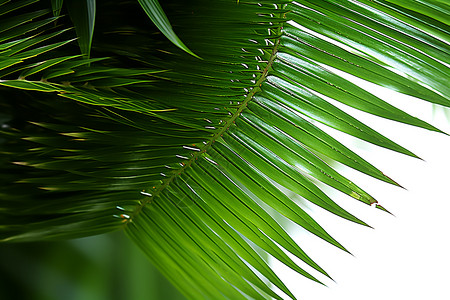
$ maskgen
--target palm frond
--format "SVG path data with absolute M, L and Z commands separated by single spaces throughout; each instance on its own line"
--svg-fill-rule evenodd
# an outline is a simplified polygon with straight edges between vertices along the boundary
M 343 218 L 362 225 L 368 225 L 339 206 L 315 184 L 318 180 L 360 201 L 383 209 L 374 198 L 326 163 L 330 159 L 391 184 L 397 184 L 375 167 L 316 126 L 319 122 L 376 145 L 414 157 L 413 153 L 382 135 L 339 108 L 344 105 L 385 118 L 434 131 L 440 130 L 380 99 L 347 79 L 346 73 L 385 87 L 441 105 L 450 106 L 448 86 L 449 27 L 439 10 L 448 8 L 444 2 L 424 1 L 414 6 L 403 1 L 255 1 L 197 0 L 189 3 L 165 2 L 165 10 L 177 32 L 200 59 L 187 54 L 161 37 L 157 30 L 146 26 L 147 16 L 139 10 L 138 3 L 117 3 L 99 2 L 90 60 L 79 54 L 74 42 L 75 34 L 67 17 L 56 15 L 42 3 L 2 4 L 0 9 L 11 6 L 22 13 L 10 13 L 0 23 L 4 31 L 0 40 L 2 103 L 4 124 L 0 141 L 2 156 L 0 234 L 2 241 L 38 240 L 89 235 L 121 228 L 147 253 L 150 260 L 190 299 L 282 298 L 265 283 L 271 283 L 294 300 L 293 295 L 271 269 L 261 253 L 270 255 L 304 276 L 319 282 L 317 278 L 292 261 L 288 252 L 322 275 L 329 276 L 293 240 L 275 218 L 273 210 L 338 248 L 347 251 L 299 206 L 287 196 L 286 189 Z

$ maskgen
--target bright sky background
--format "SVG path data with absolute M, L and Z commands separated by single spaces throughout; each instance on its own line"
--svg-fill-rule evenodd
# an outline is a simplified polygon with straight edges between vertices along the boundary
M 341 219 L 312 206 L 310 213 L 327 231 L 349 250 L 354 256 L 345 253 L 302 230 L 294 229 L 294 238 L 307 253 L 323 268 L 331 275 L 336 282 L 318 277 L 329 286 L 324 287 L 300 276 L 290 270 L 282 268 L 281 264 L 274 262 L 282 279 L 300 300 L 380 300 L 403 299 L 414 300 L 418 299 L 446 300 L 450 299 L 449 273 L 450 265 L 450 190 L 450 137 L 443 134 L 436 133 L 389 121 L 363 113 L 355 113 L 353 109 L 345 110 L 422 158 L 424 161 L 402 155 L 359 141 L 344 134 L 329 129 L 340 141 L 380 169 L 387 175 L 403 186 L 406 190 L 386 184 L 347 168 L 339 168 L 345 175 L 376 198 L 380 204 L 393 213 L 395 217 L 369 206 L 358 203 L 353 199 L 334 191 L 333 198 L 340 205 L 371 225 L 374 229 L 366 228 Z M 402 94 L 387 92 L 384 88 L 376 87 L 371 91 L 392 104 L 428 122 L 450 134 L 450 110 L 444 110 Z

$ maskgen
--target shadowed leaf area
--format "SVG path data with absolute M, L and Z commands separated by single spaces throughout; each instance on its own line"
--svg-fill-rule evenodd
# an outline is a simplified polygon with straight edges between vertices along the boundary
M 390 89 L 444 106 L 450 106 L 448 82 L 449 41 L 448 5 L 441 1 L 310 1 L 237 1 L 227 0 L 163 1 L 81 1 L 25 1 L 0 1 L 0 239 L 5 242 L 54 240 L 88 236 L 121 229 L 143 250 L 156 268 L 189 299 L 257 299 L 295 297 L 271 269 L 268 260 L 273 257 L 311 280 L 329 275 L 307 255 L 280 224 L 287 219 L 340 249 L 348 251 L 321 227 L 290 195 L 297 194 L 306 201 L 354 223 L 369 225 L 339 206 L 316 185 L 319 181 L 370 206 L 378 201 L 334 169 L 329 162 L 338 162 L 392 185 L 398 183 L 319 128 L 321 123 L 373 144 L 414 157 L 413 153 L 338 108 L 347 106 L 381 117 L 434 131 L 440 130 L 384 101 L 343 77 L 343 72 Z M 292 256 L 302 261 L 301 265 L 294 262 Z

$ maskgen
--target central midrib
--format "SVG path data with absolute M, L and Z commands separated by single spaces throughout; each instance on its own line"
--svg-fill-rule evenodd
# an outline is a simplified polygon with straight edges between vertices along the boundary
M 261 90 L 260 87 L 266 79 L 274 61 L 276 58 L 280 41 L 281 25 L 274 33 L 277 37 L 274 43 L 270 56 L 264 69 L 255 85 L 251 88 L 244 101 L 239 105 L 237 109 L 226 122 L 224 126 L 220 128 L 207 143 L 200 147 L 199 151 L 194 152 L 189 160 L 185 162 L 182 167 L 171 174 L 171 176 L 163 180 L 162 184 L 150 193 L 144 192 L 140 193 L 148 197 L 143 201 L 140 204 L 127 219 L 126 225 L 133 220 L 142 210 L 146 205 L 151 203 L 163 190 L 169 186 L 172 181 L 183 173 L 202 155 L 212 146 L 214 142 L 218 139 L 233 125 L 235 121 L 246 108 L 248 103 L 252 100 L 255 94 Z

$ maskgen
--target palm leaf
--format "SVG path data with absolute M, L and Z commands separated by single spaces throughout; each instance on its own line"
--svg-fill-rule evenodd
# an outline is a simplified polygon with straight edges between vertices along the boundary
M 384 210 L 373 197 L 333 169 L 327 161 L 336 161 L 390 184 L 398 184 L 375 167 L 319 128 L 316 124 L 321 123 L 376 145 L 414 157 L 413 153 L 344 112 L 340 107 L 347 106 L 388 119 L 439 132 L 440 130 L 380 99 L 347 79 L 346 73 L 385 87 L 449 107 L 448 79 L 449 27 L 442 15 L 448 5 L 435 1 L 421 1 L 420 5 L 411 5 L 404 1 L 234 1 L 216 0 L 212 6 L 209 1 L 199 0 L 188 3 L 169 1 L 166 11 L 173 25 L 201 60 L 185 53 L 145 25 L 147 16 L 136 14 L 138 3 L 97 3 L 96 31 L 90 59 L 80 55 L 73 41 L 75 34 L 67 17 L 52 14 L 46 3 L 3 3 L 0 7 L 6 13 L 0 24 L 2 107 L 4 123 L 0 143 L 2 155 L 0 234 L 2 241 L 25 241 L 85 236 L 122 228 L 147 253 L 150 260 L 190 299 L 282 298 L 265 283 L 269 282 L 290 297 L 296 299 L 271 269 L 264 255 L 270 255 L 304 276 L 319 282 L 315 275 L 293 262 L 288 252 L 301 260 L 317 274 L 328 276 L 292 239 L 275 218 L 273 210 L 338 248 L 347 251 L 286 194 L 290 191 L 334 214 L 358 224 L 368 225 L 339 206 L 315 184 L 318 180 L 358 200 Z
M 157 0 L 138 0 L 138 1 L 143 9 L 152 21 L 165 36 L 175 45 L 181 49 L 194 56 L 198 57 L 188 48 L 186 46 L 179 38 L 175 33 L 168 19 L 161 6 Z
M 75 27 L 77 33 L 78 39 L 78 43 L 80 47 L 82 53 L 89 57 L 90 55 L 95 24 L 96 12 L 96 1 L 92 0 L 80 1 L 66 0 L 68 10 Z M 61 2 L 57 4 L 61 7 Z

